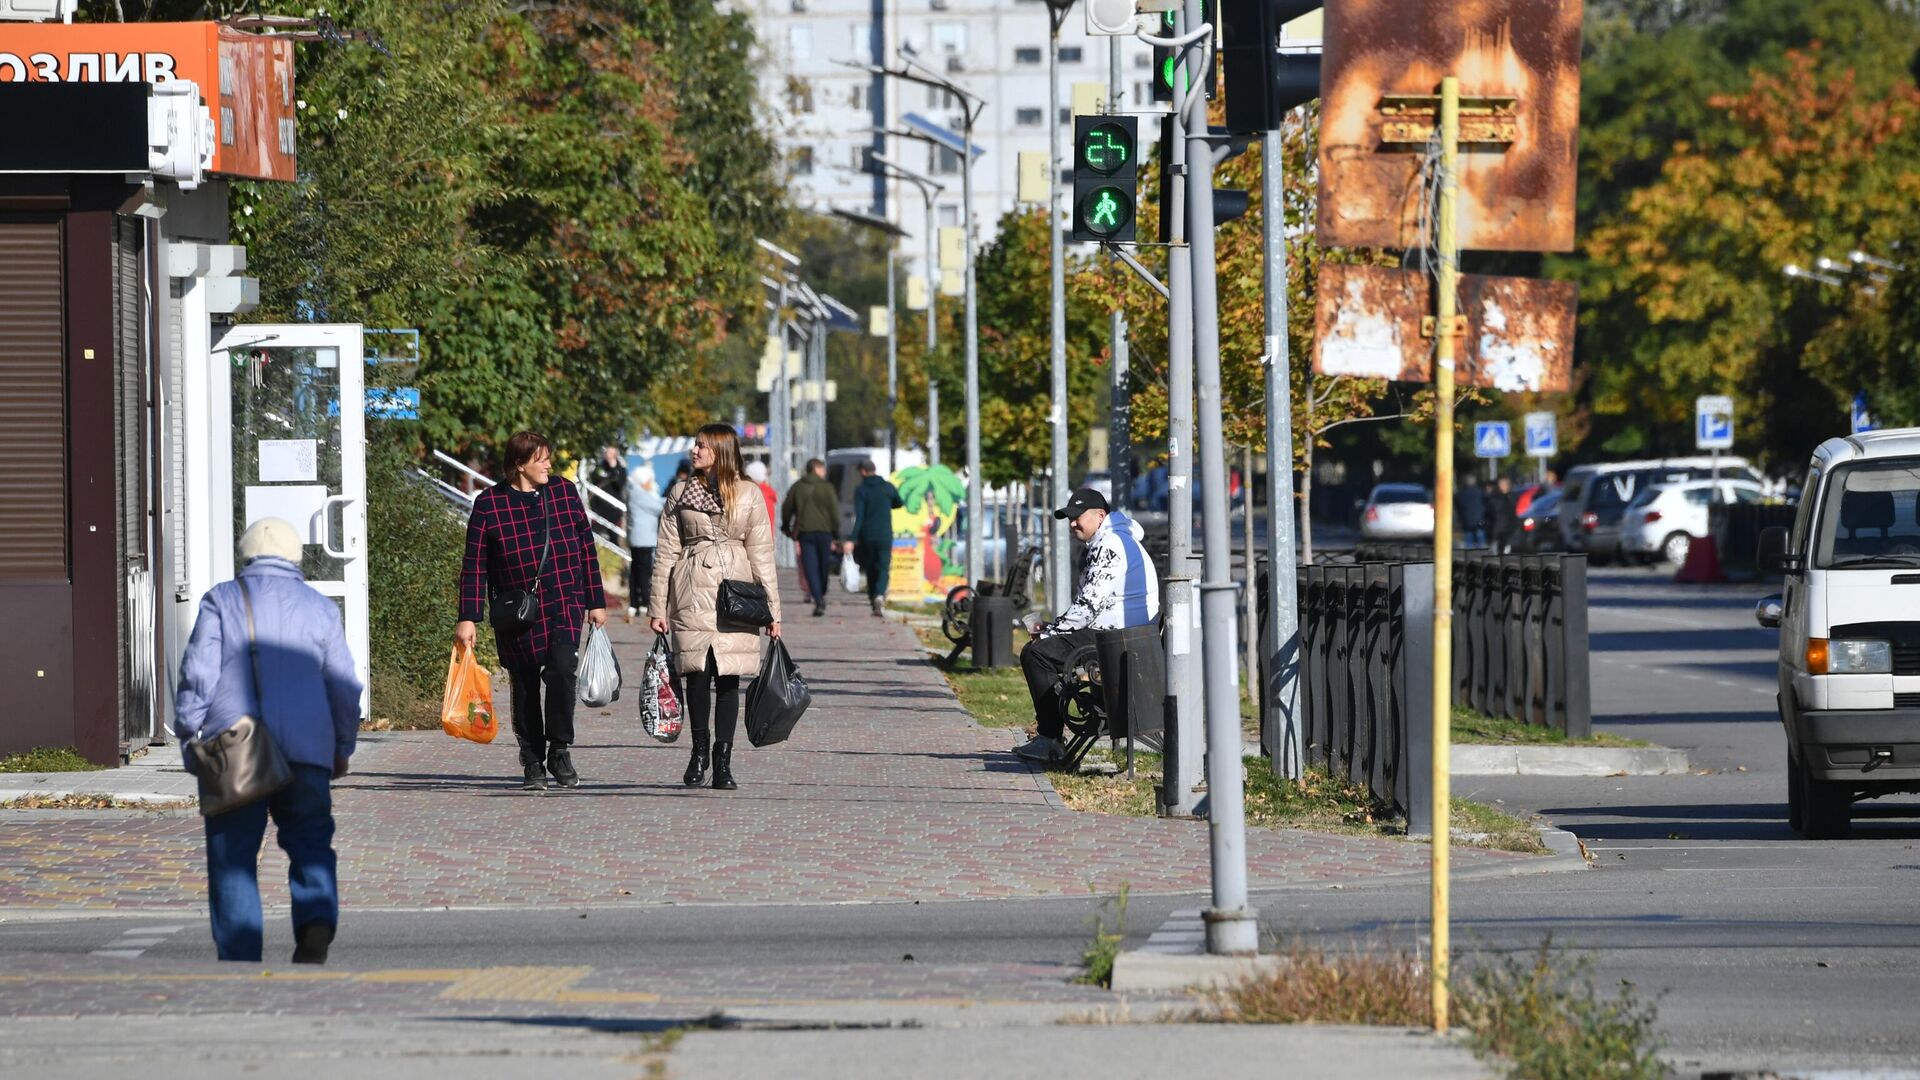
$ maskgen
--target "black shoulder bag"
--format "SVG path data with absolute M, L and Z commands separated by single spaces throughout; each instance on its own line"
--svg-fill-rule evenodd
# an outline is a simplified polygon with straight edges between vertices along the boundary
M 546 490 L 543 486 L 540 499 L 544 537 L 542 551 L 531 590 L 516 589 L 503 591 L 492 598 L 489 620 L 497 635 L 508 636 L 526 632 L 539 621 L 539 594 L 551 541 L 551 525 L 544 503 Z
M 197 736 L 191 744 L 196 766 L 200 812 L 203 817 L 213 817 L 263 799 L 290 785 L 294 779 L 289 764 L 273 739 L 262 718 L 246 715 L 214 736 Z M 265 685 L 260 680 L 253 608 L 245 580 L 235 579 L 241 590 L 246 610 L 250 667 L 263 714 Z

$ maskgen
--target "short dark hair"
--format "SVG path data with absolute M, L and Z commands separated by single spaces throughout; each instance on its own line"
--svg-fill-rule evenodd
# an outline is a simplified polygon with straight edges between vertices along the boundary
M 811 473 L 813 470 L 825 467 L 825 462 L 817 457 L 808 459 L 804 470 Z
M 859 463 L 858 470 L 863 475 L 872 475 L 876 473 L 876 464 L 870 459 L 864 459 Z
M 509 481 L 517 477 L 520 470 L 543 450 L 551 457 L 553 450 L 550 440 L 542 434 L 531 431 L 521 431 L 508 438 L 504 451 L 504 461 L 506 474 Z

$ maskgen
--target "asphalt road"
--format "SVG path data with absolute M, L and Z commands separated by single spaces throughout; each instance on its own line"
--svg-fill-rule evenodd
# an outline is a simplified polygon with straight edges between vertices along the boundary
M 1697 774 L 1663 778 L 1461 780 L 1455 792 L 1540 814 L 1581 836 L 1593 855 L 1592 871 L 1456 884 L 1453 933 L 1464 963 L 1533 950 L 1547 940 L 1590 963 L 1596 985 L 1627 981 L 1658 1005 L 1661 1035 L 1681 1075 L 1774 1070 L 1797 1076 L 1820 1070 L 1920 1070 L 1920 800 L 1874 808 L 1847 842 L 1797 840 L 1784 825 L 1784 742 L 1772 712 L 1774 635 L 1753 626 L 1750 611 L 1760 588 L 1678 588 L 1652 572 L 1599 570 L 1591 578 L 1595 726 L 1689 750 Z M 352 910 L 335 967 L 449 968 L 486 965 L 644 963 L 708 973 L 719 986 L 742 971 L 856 964 L 1073 963 L 1085 947 L 1100 899 L 874 905 L 423 912 Z M 1406 882 L 1334 891 L 1317 887 L 1256 896 L 1269 931 L 1330 941 L 1417 946 L 1425 938 L 1425 884 Z M 127 919 L 0 923 L 0 955 L 78 955 L 113 946 Z M 205 959 L 205 924 L 183 917 L 184 928 L 145 948 L 141 958 Z M 1134 897 L 1127 920 L 1136 942 L 1193 897 Z M 273 926 L 269 952 L 283 949 L 284 928 Z

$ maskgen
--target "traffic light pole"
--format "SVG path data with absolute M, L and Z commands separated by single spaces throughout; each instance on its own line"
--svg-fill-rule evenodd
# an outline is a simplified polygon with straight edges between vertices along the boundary
M 1199 457 L 1202 473 L 1204 543 L 1203 550 L 1202 617 L 1212 904 L 1204 913 L 1208 951 L 1213 954 L 1242 955 L 1258 952 L 1258 917 L 1248 903 L 1247 866 L 1239 700 L 1235 584 L 1231 577 L 1231 551 L 1215 266 L 1212 145 L 1208 137 L 1206 79 L 1212 35 L 1184 49 L 1188 86 L 1174 89 L 1185 119 L 1188 208 L 1189 255 L 1192 267 L 1192 310 L 1194 351 L 1198 380 Z M 1186 0 L 1187 25 L 1198 28 L 1205 23 L 1202 0 Z
M 1285 232 L 1284 139 L 1281 130 L 1265 131 L 1262 146 L 1262 217 L 1264 252 L 1264 305 L 1266 344 L 1267 457 L 1269 514 L 1267 543 L 1269 578 L 1266 613 L 1271 651 L 1267 659 L 1275 684 L 1257 688 L 1277 729 L 1270 734 L 1268 750 L 1274 775 L 1298 781 L 1303 777 L 1304 749 L 1298 707 L 1299 637 L 1298 631 L 1290 369 L 1288 313 L 1288 274 Z
M 1064 244 L 1060 212 L 1058 152 L 1061 140 L 1059 76 L 1059 30 L 1068 6 L 1049 2 L 1049 97 L 1048 200 L 1046 217 L 1050 247 L 1050 393 L 1051 400 L 1050 509 L 1064 506 L 1068 498 L 1068 424 L 1065 325 Z M 1055 616 L 1065 613 L 1072 599 L 1070 540 L 1066 522 L 1049 517 L 1046 593 Z M 979 516 L 971 516 L 974 527 L 978 531 Z M 969 553 L 982 545 L 969 544 Z
M 1192 570 L 1193 543 L 1192 466 L 1194 415 L 1193 388 L 1193 266 L 1185 256 L 1185 194 L 1193 189 L 1183 172 L 1188 153 L 1183 118 L 1176 102 L 1171 115 L 1171 137 L 1161 153 L 1171 155 L 1161 212 L 1169 216 L 1168 281 L 1168 502 L 1169 566 L 1164 592 L 1163 615 L 1168 698 L 1171 703 L 1171 752 L 1165 763 L 1163 805 L 1168 815 L 1191 817 L 1197 814 L 1204 756 L 1200 696 Z M 1190 16 L 1176 12 L 1175 36 L 1185 32 Z
M 1110 314 L 1110 403 L 1108 433 L 1108 471 L 1112 493 L 1111 504 L 1115 510 L 1129 510 L 1131 493 L 1130 364 L 1125 308 L 1118 307 Z M 1121 37 L 1109 38 L 1109 112 L 1118 113 L 1124 107 Z

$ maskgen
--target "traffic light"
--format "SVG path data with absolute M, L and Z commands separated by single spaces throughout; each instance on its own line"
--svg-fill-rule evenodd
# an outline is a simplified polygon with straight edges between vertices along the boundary
M 1151 99 L 1157 102 L 1173 102 L 1175 86 L 1183 81 L 1177 69 L 1181 50 L 1173 47 L 1155 46 L 1153 50 L 1154 70 Z M 1218 82 L 1218 50 L 1209 53 L 1209 65 L 1205 76 L 1206 94 L 1209 99 L 1215 96 L 1215 88 Z M 1171 37 L 1175 32 L 1175 11 L 1168 10 L 1159 17 L 1160 36 Z M 1202 0 L 1202 20 L 1211 19 L 1217 0 Z
M 1164 244 L 1171 243 L 1171 217 L 1167 211 L 1171 179 L 1172 119 L 1170 115 L 1161 117 L 1158 196 L 1160 211 L 1158 240 Z M 1213 201 L 1213 219 L 1216 227 L 1245 216 L 1250 207 L 1250 194 L 1247 190 L 1214 188 L 1212 193 Z M 1218 136 L 1226 135 L 1225 128 L 1210 127 L 1210 134 Z M 1242 140 L 1231 140 L 1236 150 L 1243 149 Z
M 1282 26 L 1323 6 L 1324 0 L 1222 0 L 1222 50 L 1226 56 L 1226 130 L 1236 134 L 1279 129 L 1288 111 L 1319 96 L 1320 57 L 1316 54 L 1282 53 L 1277 50 Z
M 1077 242 L 1131 242 L 1135 235 L 1135 210 L 1138 168 L 1137 116 L 1082 116 L 1074 117 L 1073 198 L 1070 238 Z

